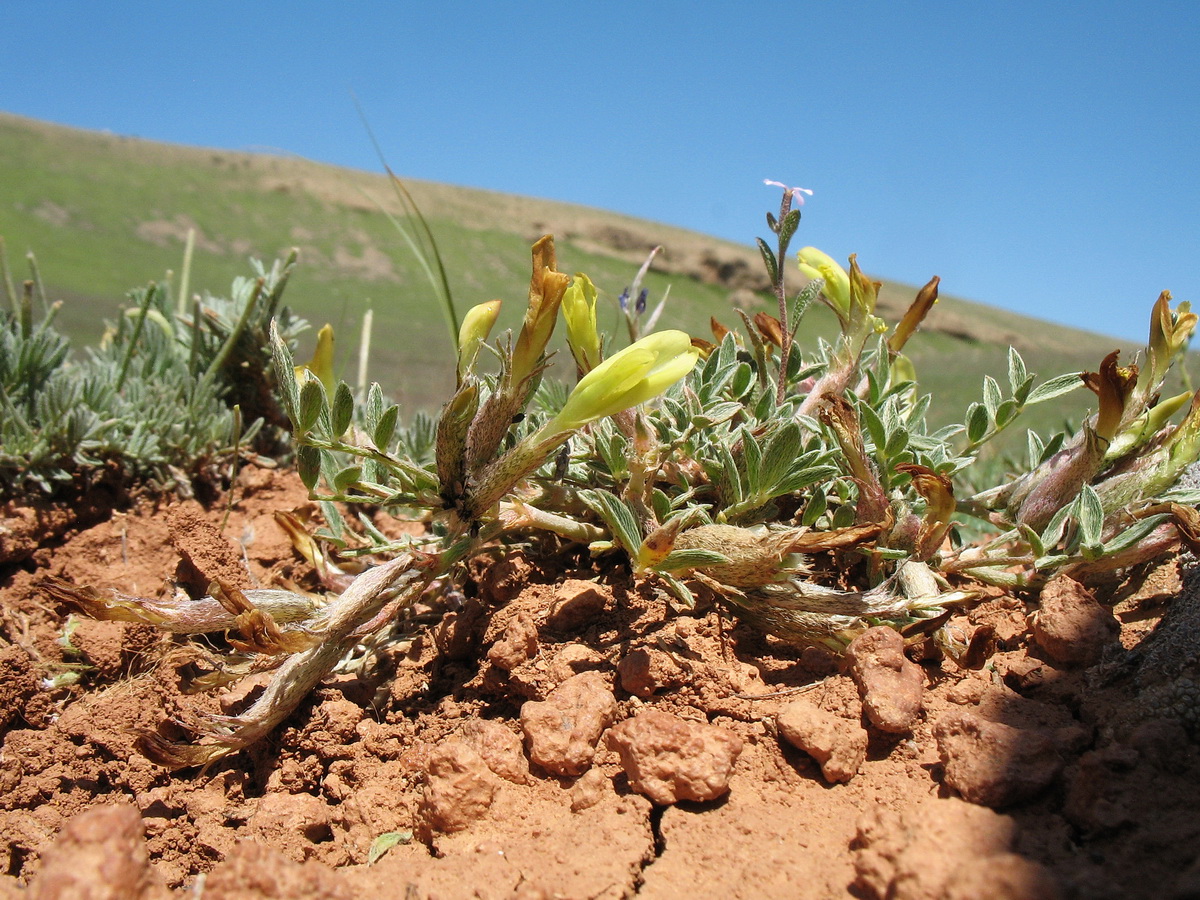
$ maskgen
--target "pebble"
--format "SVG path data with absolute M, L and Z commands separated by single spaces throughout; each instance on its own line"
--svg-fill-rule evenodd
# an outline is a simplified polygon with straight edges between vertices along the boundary
M 528 701 L 522 706 L 520 718 L 531 760 L 549 772 L 560 775 L 580 775 L 590 767 L 601 735 L 617 716 L 617 703 L 605 677 L 597 671 L 586 671 L 568 678 L 551 691 L 545 701 Z
M 1039 647 L 1054 661 L 1070 665 L 1089 665 L 1097 662 L 1105 647 L 1117 639 L 1120 626 L 1110 610 L 1096 601 L 1093 594 L 1079 583 L 1065 576 L 1059 576 L 1048 582 L 1042 590 L 1039 608 L 1032 618 L 1032 634 Z
M 858 686 L 867 718 L 880 731 L 892 733 L 906 733 L 911 731 L 921 711 L 924 688 L 924 672 L 904 655 L 904 638 L 896 631 L 886 626 L 877 626 L 868 629 L 852 641 L 846 651 L 852 677 Z
M 1061 772 L 1064 762 L 1052 733 L 1046 730 L 1019 728 L 987 720 L 969 710 L 956 710 L 939 718 L 933 729 L 944 770 L 944 782 L 970 802 L 994 808 L 1006 807 L 1032 798 L 1048 787 Z
M 693 722 L 659 710 L 648 710 L 622 722 L 608 731 L 606 738 L 608 746 L 619 753 L 622 765 L 632 789 L 659 805 L 670 805 L 682 800 L 705 802 L 723 796 L 729 789 L 729 780 L 743 745 L 739 737 L 726 729 L 706 723 Z
M 778 713 L 776 723 L 779 735 L 789 743 L 811 756 L 820 766 L 823 777 L 831 783 L 847 783 L 854 777 L 867 756 L 868 732 L 858 723 L 821 709 L 810 700 L 801 698 L 791 702 Z

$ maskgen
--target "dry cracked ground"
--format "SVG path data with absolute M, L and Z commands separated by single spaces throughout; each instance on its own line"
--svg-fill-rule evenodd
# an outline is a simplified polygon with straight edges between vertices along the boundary
M 5 508 L 0 530 L 0 897 L 158 898 L 177 893 L 208 898 L 517 897 L 1107 898 L 1200 896 L 1200 755 L 1197 751 L 1200 577 L 1175 558 L 1094 595 L 1061 580 L 1037 597 L 992 596 L 956 618 L 955 626 L 980 638 L 975 668 L 964 668 L 883 628 L 866 631 L 843 658 L 792 648 L 718 617 L 712 609 L 675 612 L 652 587 L 551 546 L 473 559 L 461 603 L 438 624 L 388 646 L 368 670 L 335 674 L 264 744 L 201 772 L 167 773 L 134 751 L 137 729 L 179 737 L 177 722 L 242 708 L 263 683 L 255 677 L 217 695 L 182 695 L 179 674 L 193 654 L 146 626 L 77 619 L 36 587 L 48 575 L 145 597 L 223 577 L 245 586 L 315 583 L 272 514 L 311 511 L 302 485 L 289 473 L 247 469 L 222 529 L 227 503 L 146 499 L 88 511 Z

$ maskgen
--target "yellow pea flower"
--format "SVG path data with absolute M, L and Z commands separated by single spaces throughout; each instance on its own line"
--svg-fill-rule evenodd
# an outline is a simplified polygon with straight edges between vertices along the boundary
M 692 345 L 690 337 L 682 331 L 668 330 L 645 337 L 596 366 L 579 381 L 560 413 L 544 426 L 538 438 L 544 439 L 556 434 L 577 429 L 589 423 L 622 411 L 656 397 L 692 371 L 700 352 Z
M 809 246 L 802 249 L 797 254 L 800 271 L 811 280 L 824 279 L 822 293 L 833 307 L 843 321 L 849 319 L 851 307 L 850 276 L 839 264 L 826 254 L 814 247 Z

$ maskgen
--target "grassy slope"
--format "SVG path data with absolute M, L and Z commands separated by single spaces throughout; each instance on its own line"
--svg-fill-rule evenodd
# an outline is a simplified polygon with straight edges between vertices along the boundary
M 398 211 L 385 178 L 294 159 L 168 145 L 69 129 L 0 114 L 0 228 L 17 278 L 25 274 L 20 255 L 34 249 L 50 296 L 66 300 L 59 324 L 80 339 L 95 339 L 130 287 L 179 267 L 187 227 L 199 230 L 191 288 L 225 295 L 233 276 L 248 274 L 247 257 L 258 256 L 268 262 L 294 245 L 301 247 L 301 264 L 286 297 L 297 312 L 316 324 L 332 321 L 341 340 L 344 375 L 350 377 L 359 324 L 368 303 L 375 311 L 370 377 L 411 407 L 438 405 L 451 381 L 452 361 L 444 325 L 428 284 L 378 205 Z M 737 320 L 729 304 L 730 285 L 696 278 L 707 256 L 755 271 L 757 251 L 675 228 L 572 205 L 414 181 L 409 186 L 432 226 L 444 254 L 459 309 L 496 296 L 507 300 L 501 325 L 516 325 L 528 281 L 529 242 L 545 231 L 557 234 L 561 270 L 586 271 L 608 296 L 614 328 L 616 294 L 631 280 L 647 247 L 663 243 L 666 272 L 654 271 L 646 281 L 655 299 L 670 285 L 672 298 L 660 327 L 680 327 L 703 336 L 711 315 L 732 326 Z M 925 330 L 908 347 L 926 388 L 935 392 L 940 422 L 957 415 L 974 396 L 984 371 L 1004 382 L 1007 343 L 1018 345 L 1031 369 L 1047 376 L 1094 366 L 1120 342 L 944 296 Z M 805 324 L 800 340 L 809 347 L 833 332 L 832 317 L 820 308 Z M 888 282 L 881 296 L 882 308 L 893 321 L 915 289 Z M 1036 417 L 1031 424 L 1048 425 L 1083 407 L 1089 397 L 1080 393 Z

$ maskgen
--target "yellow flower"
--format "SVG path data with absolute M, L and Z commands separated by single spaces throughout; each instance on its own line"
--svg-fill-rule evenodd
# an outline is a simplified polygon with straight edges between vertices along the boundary
M 849 318 L 851 301 L 850 278 L 846 271 L 828 255 L 814 247 L 809 246 L 802 249 L 797 253 L 800 271 L 811 280 L 824 279 L 822 293 L 833 307 L 843 321 Z
M 302 384 L 306 376 L 306 372 L 317 378 L 324 386 L 328 397 L 333 398 L 335 385 L 333 371 L 333 356 L 334 332 L 330 324 L 326 324 L 318 331 L 317 344 L 312 358 L 308 363 L 295 367 L 295 374 L 298 382 Z
M 564 294 L 561 305 L 563 317 L 566 323 L 568 344 L 577 364 L 580 374 L 586 374 L 601 362 L 601 344 L 596 321 L 597 290 L 590 280 L 584 273 L 577 273 L 573 282 Z
M 683 331 L 669 330 L 645 337 L 596 366 L 579 381 L 560 413 L 544 426 L 538 438 L 544 439 L 556 434 L 577 429 L 589 423 L 650 400 L 687 375 L 693 368 L 700 354 Z
M 472 369 L 482 343 L 487 340 L 499 314 L 501 303 L 499 299 L 473 306 L 463 318 L 458 337 L 458 378 L 460 382 L 466 373 Z

